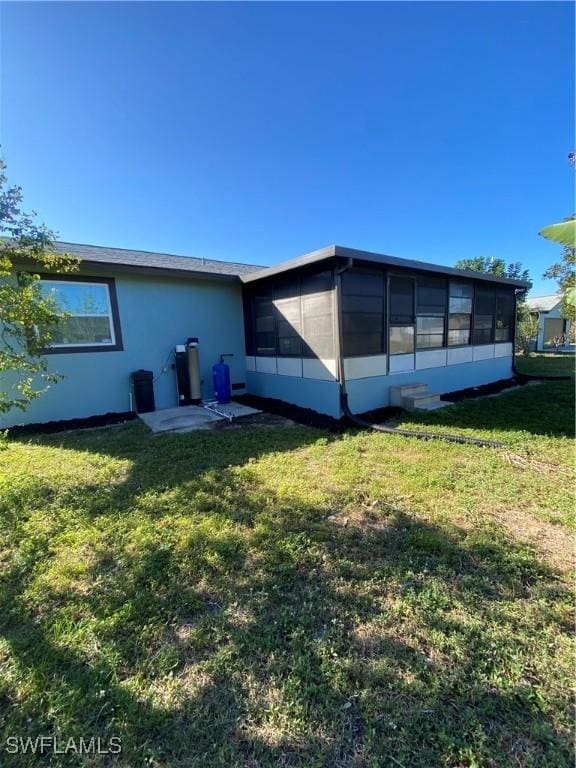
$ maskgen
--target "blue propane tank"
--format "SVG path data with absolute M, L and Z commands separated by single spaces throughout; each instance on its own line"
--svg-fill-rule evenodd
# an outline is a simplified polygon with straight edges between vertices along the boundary
M 230 402 L 231 396 L 230 369 L 228 365 L 224 361 L 224 357 L 233 355 L 220 355 L 220 361 L 213 366 L 213 380 L 215 396 L 219 404 L 226 404 Z

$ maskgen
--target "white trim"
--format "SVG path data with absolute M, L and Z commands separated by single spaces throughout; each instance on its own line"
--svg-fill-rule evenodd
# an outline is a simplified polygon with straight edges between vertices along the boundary
M 387 355 L 380 355 L 346 358 L 344 360 L 344 370 L 346 379 L 359 379 L 387 375 Z
M 277 374 L 284 376 L 302 377 L 302 371 L 303 367 L 301 358 L 289 357 L 277 357 Z
M 336 380 L 336 361 L 332 359 L 308 358 L 304 358 L 302 362 L 303 364 L 303 372 L 302 374 L 304 378 L 327 380 Z
M 256 356 L 255 360 L 256 364 L 256 372 L 263 373 L 276 374 L 277 372 L 276 357 L 266 357 Z
M 473 361 L 477 361 L 486 359 L 490 359 L 494 358 L 494 344 L 488 344 L 486 345 L 479 345 L 473 347 Z
M 512 343 L 508 342 L 495 343 L 494 358 L 513 356 L 513 347 Z
M 415 356 L 412 352 L 408 354 L 394 355 L 390 355 L 389 370 L 390 374 L 401 373 L 414 370 L 415 368 Z
M 420 350 L 416 352 L 416 369 L 423 369 L 437 367 L 443 367 L 447 365 L 447 351 L 445 347 L 440 349 L 426 350 Z
M 256 370 L 256 365 L 255 356 L 246 356 L 245 364 L 246 368 L 246 371 L 253 372 L 257 371 Z
M 65 279 L 59 280 L 51 280 L 48 278 L 41 278 L 39 282 L 40 286 L 47 284 L 60 287 L 64 285 L 75 285 L 85 287 L 93 287 L 104 288 L 105 292 L 107 308 L 107 314 L 85 313 L 79 313 L 67 312 L 65 308 L 60 308 L 72 318 L 101 318 L 106 317 L 108 321 L 110 340 L 104 341 L 86 341 L 75 343 L 65 343 L 51 342 L 47 345 L 49 349 L 69 349 L 91 347 L 105 347 L 116 346 L 116 341 L 113 311 L 110 298 L 110 287 L 108 283 L 104 282 L 100 282 L 78 281 Z
M 473 346 L 466 346 L 464 347 L 449 347 L 447 350 L 447 365 L 451 365 L 472 362 L 473 360 Z

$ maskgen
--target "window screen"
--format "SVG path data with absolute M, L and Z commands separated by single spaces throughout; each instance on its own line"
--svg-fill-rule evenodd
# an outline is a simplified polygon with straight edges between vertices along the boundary
M 449 286 L 449 293 L 451 298 L 459 298 L 472 299 L 474 292 L 473 286 L 471 283 L 456 281 L 450 281 Z
M 385 350 L 384 328 L 385 320 L 385 278 L 383 272 L 360 269 L 350 269 L 342 274 L 342 312 L 343 354 L 347 357 L 382 354 Z
M 275 295 L 274 304 L 276 317 L 277 339 L 277 355 L 282 356 L 295 356 L 300 357 L 302 353 L 301 322 L 301 311 L 300 280 L 291 280 L 277 283 L 274 290 Z
M 462 330 L 464 329 L 448 329 L 448 346 L 459 346 L 468 345 L 470 342 L 470 329 Z
M 430 316 L 433 315 L 444 315 L 446 304 L 446 283 L 443 279 L 429 278 L 419 278 L 417 281 L 417 314 Z
M 414 322 L 414 280 L 410 278 L 391 277 L 389 285 L 390 321 L 390 325 L 397 325 L 410 324 Z
M 515 295 L 513 291 L 509 289 L 499 289 L 497 292 L 497 302 L 495 332 L 495 342 L 505 342 L 512 341 L 513 337 L 514 321 Z
M 414 326 L 390 326 L 390 355 L 414 353 Z
M 416 326 L 416 348 L 421 349 L 442 347 L 444 343 L 444 329 L 447 294 L 447 285 L 444 279 L 428 278 L 418 278 L 416 284 L 416 295 L 417 299 L 416 306 L 417 313 Z
M 440 316 L 418 316 L 416 326 L 417 332 L 416 345 L 417 349 L 442 347 L 444 340 L 444 315 Z
M 315 275 L 310 275 L 302 278 L 301 285 L 302 317 L 303 355 L 307 357 L 333 358 L 335 354 L 334 347 L 332 274 L 329 270 Z
M 243 294 L 244 330 L 245 328 L 245 342 L 246 354 L 251 356 L 255 354 L 254 321 L 253 302 L 253 298 L 248 289 L 244 289 Z
M 276 331 L 273 302 L 271 292 L 270 295 L 258 295 L 254 297 L 254 307 L 255 349 L 257 355 L 270 356 L 276 356 Z
M 407 278 L 392 276 L 389 280 L 389 351 L 390 355 L 413 353 L 415 332 L 414 325 L 415 320 L 414 305 L 415 282 L 413 278 Z
M 471 314 L 450 314 L 448 320 L 448 346 L 458 346 L 470 344 L 470 338 Z
M 462 297 L 454 297 L 450 296 L 449 303 L 449 313 L 462 313 L 471 314 L 472 310 L 472 297 L 468 298 Z
M 246 289 L 246 320 L 248 353 L 263 356 L 297 357 L 308 356 L 327 358 L 334 357 L 332 271 L 321 273 L 300 278 L 281 279 L 274 283 L 262 284 Z
M 485 344 L 493 342 L 494 338 L 493 332 L 496 304 L 496 295 L 493 289 L 481 287 L 476 287 L 474 309 L 473 340 L 473 344 Z
M 448 327 L 447 340 L 448 346 L 455 346 L 468 345 L 471 340 L 471 324 L 474 289 L 473 284 L 456 281 L 450 281 L 449 286 L 448 319 Z

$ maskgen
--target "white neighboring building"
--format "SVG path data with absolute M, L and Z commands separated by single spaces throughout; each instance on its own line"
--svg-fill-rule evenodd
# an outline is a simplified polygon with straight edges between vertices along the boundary
M 527 298 L 526 303 L 531 313 L 538 317 L 538 335 L 535 348 L 536 351 L 549 351 L 554 349 L 554 338 L 564 335 L 567 346 L 570 341 L 570 321 L 562 316 L 561 307 L 561 298 L 559 294 L 552 294 L 541 296 Z

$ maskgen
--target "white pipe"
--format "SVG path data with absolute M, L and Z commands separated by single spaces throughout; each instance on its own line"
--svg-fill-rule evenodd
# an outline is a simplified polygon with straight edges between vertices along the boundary
M 231 423 L 234 417 L 234 415 L 226 413 L 216 408 L 213 401 L 211 401 L 206 403 L 202 403 L 202 407 L 203 407 L 207 410 L 225 418 Z

